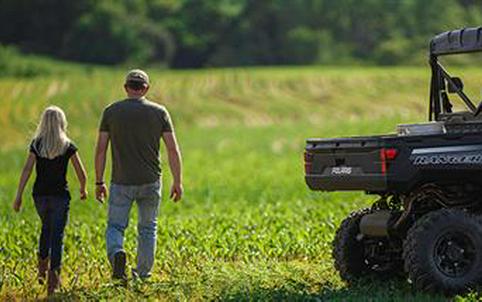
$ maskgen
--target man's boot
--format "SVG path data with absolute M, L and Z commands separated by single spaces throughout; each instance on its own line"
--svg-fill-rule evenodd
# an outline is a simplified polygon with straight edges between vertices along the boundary
M 119 280 L 123 284 L 127 283 L 126 266 L 126 253 L 123 251 L 119 251 L 115 255 L 114 254 L 112 266 L 113 264 L 113 274 L 112 276 L 114 280 Z
M 39 255 L 38 262 L 38 282 L 43 285 L 47 276 L 47 272 L 49 264 L 49 257 L 45 258 L 46 259 L 41 259 Z
M 48 287 L 47 291 L 49 296 L 53 294 L 60 286 L 60 269 L 55 269 L 57 270 L 49 270 L 48 273 Z

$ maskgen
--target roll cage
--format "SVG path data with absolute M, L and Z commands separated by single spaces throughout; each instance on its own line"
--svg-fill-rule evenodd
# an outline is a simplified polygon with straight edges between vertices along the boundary
M 429 121 L 437 121 L 441 120 L 443 116 L 452 113 L 452 105 L 449 100 L 447 93 L 455 93 L 459 96 L 466 106 L 469 112 L 476 118 L 482 110 L 482 103 L 477 107 L 464 92 L 462 82 L 459 78 L 451 76 L 438 60 L 439 56 L 478 52 L 482 52 L 482 27 L 475 28 L 466 28 L 442 33 L 433 38 L 430 43 L 429 63 L 432 71 L 430 91 Z

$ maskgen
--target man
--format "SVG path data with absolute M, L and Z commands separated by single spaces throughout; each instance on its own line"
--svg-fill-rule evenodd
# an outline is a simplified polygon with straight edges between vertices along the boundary
M 149 278 L 153 264 L 156 242 L 157 218 L 161 192 L 159 153 L 161 136 L 166 146 L 170 168 L 173 178 L 173 183 L 171 189 L 171 198 L 176 202 L 180 200 L 183 193 L 181 170 L 181 157 L 171 121 L 168 111 L 162 106 L 147 100 L 145 96 L 149 89 L 149 77 L 144 71 L 136 69 L 129 72 L 126 77 L 124 87 L 127 94 L 127 99 L 110 104 L 103 113 L 98 136 L 95 159 L 96 181 L 96 198 L 102 203 L 107 195 L 107 188 L 103 178 L 106 160 L 106 153 L 109 143 L 111 144 L 112 164 L 112 176 L 109 195 L 108 208 L 108 224 L 106 232 L 106 243 L 108 256 L 113 268 L 113 278 L 126 281 L 126 254 L 123 248 L 124 232 L 128 225 L 130 208 L 135 200 L 138 207 L 138 231 L 137 268 L 133 271 L 134 275 L 143 278 Z

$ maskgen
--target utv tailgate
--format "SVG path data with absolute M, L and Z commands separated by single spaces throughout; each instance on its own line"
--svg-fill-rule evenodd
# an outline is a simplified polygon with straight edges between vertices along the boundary
M 384 150 L 384 143 L 382 137 L 352 137 L 354 138 L 330 139 L 308 139 L 305 153 L 306 184 L 313 190 L 333 191 L 338 190 L 359 190 L 376 192 L 386 190 L 387 186 L 386 165 L 385 159 L 383 155 Z

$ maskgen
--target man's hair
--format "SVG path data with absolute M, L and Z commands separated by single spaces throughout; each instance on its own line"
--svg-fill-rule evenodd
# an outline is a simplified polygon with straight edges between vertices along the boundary
M 147 87 L 147 84 L 142 82 L 136 81 L 128 81 L 124 84 L 129 88 L 138 91 L 143 89 Z

